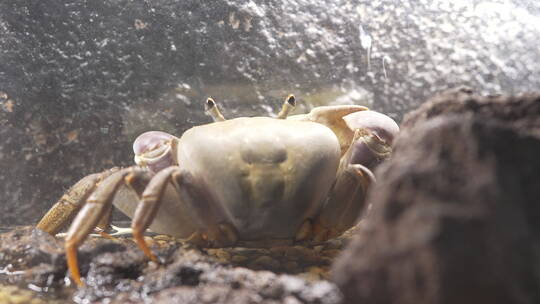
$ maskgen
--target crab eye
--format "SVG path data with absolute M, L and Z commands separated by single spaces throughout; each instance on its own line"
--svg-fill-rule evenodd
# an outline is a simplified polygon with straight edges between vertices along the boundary
M 136 139 L 133 145 L 133 149 L 135 153 L 135 163 L 140 166 L 148 167 L 152 172 L 157 172 L 165 168 L 176 164 L 173 153 L 172 143 L 175 137 L 167 133 L 158 131 L 151 131 L 142 134 Z
M 383 142 L 389 145 L 391 145 L 395 136 L 399 133 L 399 127 L 395 121 L 388 116 L 378 112 L 369 110 L 367 111 L 361 111 L 349 114 L 343 117 L 343 119 L 351 130 L 362 129 L 366 129 L 373 133 L 379 141 Z
M 294 96 L 295 95 L 289 94 L 291 95 L 288 95 L 284 102 L 281 110 L 278 114 L 277 118 L 282 119 L 286 119 L 290 112 L 295 109 L 296 104 L 296 100 Z
M 399 127 L 395 121 L 384 114 L 373 111 L 363 111 L 345 115 L 343 119 L 351 130 L 356 130 L 354 142 L 351 147 L 351 154 L 350 162 L 354 164 L 361 164 L 370 169 L 374 169 L 381 161 L 389 157 L 392 150 L 391 146 L 394 138 L 399 133 Z
M 215 101 L 210 97 L 208 97 L 205 104 L 205 112 L 209 115 L 215 120 L 213 121 L 224 121 L 225 119 L 224 117 L 219 110 Z

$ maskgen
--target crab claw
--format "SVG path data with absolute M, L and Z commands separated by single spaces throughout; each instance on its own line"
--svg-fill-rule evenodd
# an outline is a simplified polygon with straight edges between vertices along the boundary
M 135 154 L 135 163 L 140 166 L 147 167 L 153 172 L 156 173 L 165 168 L 177 164 L 175 153 L 175 146 L 177 139 L 176 137 L 167 133 L 159 131 L 149 131 L 138 136 L 133 145 L 133 149 Z
M 350 147 L 348 162 L 352 164 L 361 164 L 372 170 L 375 167 L 382 161 L 390 156 L 392 150 L 391 146 L 394 138 L 399 132 L 399 127 L 393 119 L 381 113 L 373 111 L 359 111 L 344 116 L 343 119 L 349 128 L 355 132 L 354 139 Z

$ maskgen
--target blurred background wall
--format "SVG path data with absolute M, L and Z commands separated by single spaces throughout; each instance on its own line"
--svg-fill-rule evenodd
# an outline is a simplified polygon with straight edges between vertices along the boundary
M 129 166 L 133 158 L 131 143 L 139 133 L 149 130 L 162 130 L 179 135 L 191 126 L 210 122 L 203 112 L 202 101 L 209 95 L 219 101 L 226 116 L 255 115 L 274 115 L 286 94 L 295 93 L 302 113 L 317 105 L 354 103 L 365 105 L 388 114 L 399 121 L 404 114 L 438 91 L 459 86 L 468 86 L 483 94 L 514 93 L 538 90 L 540 85 L 540 4 L 536 1 L 444 1 L 440 0 L 374 1 L 307 1 L 295 0 L 235 1 L 156 0 L 150 1 L 107 0 L 101 1 L 58 1 L 5 0 L 0 2 L 0 219 L 2 225 L 34 224 L 67 188 L 83 176 L 114 166 Z

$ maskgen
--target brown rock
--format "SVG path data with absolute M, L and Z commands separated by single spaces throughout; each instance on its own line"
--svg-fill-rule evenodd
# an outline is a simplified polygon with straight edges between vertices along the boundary
M 223 249 L 218 249 L 216 252 L 216 256 L 221 259 L 226 260 L 230 260 L 231 258 L 231 254 Z
M 298 263 L 294 261 L 288 261 L 284 263 L 283 262 L 283 266 L 284 270 L 288 272 L 289 273 L 294 273 L 298 271 Z
M 305 281 L 314 282 L 320 280 L 321 278 L 320 274 L 318 273 L 308 271 L 308 272 L 299 273 L 298 276 L 301 278 L 307 280 Z
M 479 96 L 475 95 L 471 89 L 463 88 L 459 89 L 446 91 L 434 96 L 423 104 L 416 110 L 405 115 L 401 128 L 406 129 L 434 117 L 451 114 L 462 116 L 473 115 L 478 119 L 482 120 L 497 121 L 502 123 L 517 130 L 521 133 L 531 134 L 540 137 L 540 93 L 532 93 L 515 96 Z
M 280 267 L 279 262 L 275 260 L 268 256 L 261 256 L 257 258 L 252 262 L 252 263 L 255 269 L 258 266 L 262 267 L 262 269 L 276 269 Z
M 267 271 L 255 271 L 241 267 L 232 267 L 225 258 L 244 257 L 248 263 L 251 259 L 270 268 L 280 266 L 280 262 L 267 255 L 270 251 L 265 249 L 249 250 L 241 247 L 237 252 L 246 253 L 245 257 L 234 253 L 231 248 L 204 251 L 179 244 L 161 247 L 156 245 L 151 249 L 157 256 L 159 263 L 149 262 L 142 252 L 131 239 L 120 238 L 114 241 L 101 238 L 88 238 L 78 250 L 79 264 L 86 287 L 66 286 L 66 262 L 62 238 L 55 238 L 41 231 L 28 227 L 14 230 L 0 235 L 0 284 L 6 288 L 0 290 L 0 303 L 70 303 L 74 302 L 95 303 L 275 303 L 296 303 L 339 304 L 342 296 L 335 285 L 327 281 L 309 282 L 299 277 L 280 275 Z M 216 263 L 216 257 L 225 264 Z M 214 254 L 205 254 L 209 251 Z M 21 286 L 17 288 L 8 286 Z
M 338 256 L 341 252 L 341 250 L 333 249 L 323 250 L 322 255 L 323 255 L 330 258 L 334 258 Z
M 244 262 L 249 259 L 248 258 L 244 256 L 239 255 L 235 255 L 231 257 L 231 261 L 234 263 L 240 263 Z
M 381 166 L 377 173 L 378 182 L 372 190 L 369 201 L 373 206 L 357 236 L 332 269 L 333 278 L 344 294 L 346 303 L 398 303 L 402 304 L 443 303 L 540 303 L 540 173 L 540 140 L 515 129 L 532 130 L 539 116 L 531 112 L 539 110 L 538 99 L 508 99 L 514 106 L 499 102 L 499 98 L 468 99 L 457 93 L 462 98 L 448 110 L 443 101 L 426 106 L 427 110 L 409 115 L 405 123 L 408 129 L 398 137 L 392 159 Z M 497 113 L 509 120 L 509 128 L 501 126 L 502 119 L 488 119 L 485 115 L 446 116 L 422 122 L 436 113 L 458 112 L 467 108 L 474 109 L 474 113 Z
M 165 235 L 158 235 L 154 236 L 154 239 L 160 241 L 168 241 L 166 242 L 174 240 L 171 236 Z

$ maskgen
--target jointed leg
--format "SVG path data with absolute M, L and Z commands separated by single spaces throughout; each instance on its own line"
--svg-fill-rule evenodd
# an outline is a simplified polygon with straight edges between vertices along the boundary
M 337 236 L 356 224 L 364 208 L 368 189 L 375 180 L 374 176 L 371 170 L 383 160 L 390 155 L 391 148 L 389 144 L 381 139 L 374 133 L 367 129 L 356 129 L 353 139 L 347 151 L 341 160 L 335 183 L 330 191 L 329 196 L 319 216 L 315 221 L 313 225 L 313 240 L 318 241 L 322 241 Z
M 70 188 L 58 201 L 43 217 L 39 222 L 36 227 L 50 234 L 55 235 L 71 221 L 84 204 L 91 193 L 94 191 L 101 181 L 118 170 L 117 167 L 100 173 L 89 175 L 83 178 Z M 104 222 L 101 228 L 106 229 Z
M 237 235 L 235 229 L 230 225 L 222 221 L 223 213 L 219 210 L 219 206 L 208 206 L 207 203 L 212 200 L 204 190 L 204 187 L 196 183 L 178 167 L 170 167 L 157 173 L 148 184 L 141 196 L 141 199 L 133 217 L 132 224 L 133 237 L 143 252 L 152 260 L 156 260 L 155 256 L 150 250 L 144 240 L 143 235 L 144 231 L 151 225 L 162 203 L 167 188 L 170 184 L 175 188 L 178 200 L 185 204 L 185 212 L 191 213 L 193 217 L 192 221 L 197 222 L 198 230 L 194 232 L 187 240 L 188 242 L 197 243 L 201 245 L 226 245 L 233 244 L 237 239 Z
M 141 199 L 138 205 L 133 218 L 131 227 L 133 236 L 138 245 L 148 258 L 153 261 L 157 261 L 155 256 L 148 247 L 144 239 L 143 235 L 146 230 L 151 224 L 161 204 L 165 189 L 169 183 L 172 174 L 178 170 L 180 170 L 176 167 L 170 167 L 157 173 L 147 186 L 145 190 L 141 195 Z
M 65 240 L 65 246 L 67 262 L 73 278 L 78 285 L 82 285 L 77 259 L 77 253 L 76 251 L 78 247 L 98 224 L 111 208 L 114 197 L 119 187 L 124 184 L 131 186 L 135 184 L 133 181 L 147 179 L 148 174 L 146 170 L 135 168 L 127 168 L 116 172 L 105 179 L 101 183 L 90 195 L 79 213 L 78 213 L 68 231 Z
M 326 203 L 320 215 L 315 222 L 313 226 L 313 240 L 317 242 L 323 241 L 339 235 L 351 227 L 357 222 L 360 215 L 365 206 L 366 195 L 369 187 L 375 180 L 371 171 L 362 165 L 356 164 L 351 164 L 338 175 L 335 184 L 330 192 Z

